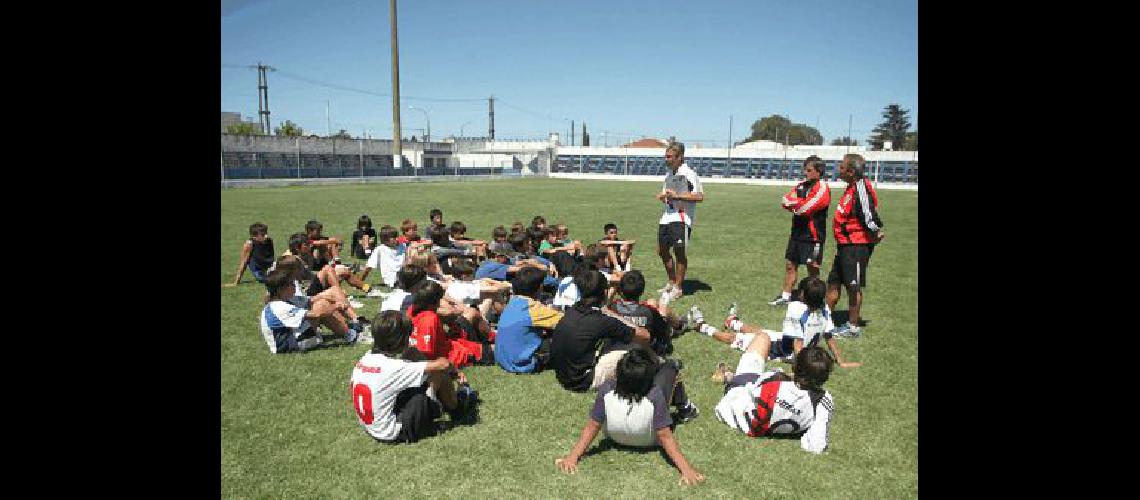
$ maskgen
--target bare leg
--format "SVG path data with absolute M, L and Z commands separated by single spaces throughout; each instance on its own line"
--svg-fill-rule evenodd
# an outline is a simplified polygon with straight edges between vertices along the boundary
M 785 275 L 783 291 L 786 293 L 791 293 L 797 277 L 797 267 L 795 263 L 785 260 Z M 818 268 L 816 272 L 818 273 Z
M 671 283 L 675 282 L 675 272 L 673 259 L 668 247 L 664 246 L 659 243 L 658 248 L 658 253 L 661 258 L 667 274 L 669 282 Z
M 839 284 L 829 284 L 827 292 L 825 299 L 828 306 L 830 310 L 834 311 L 838 301 L 841 294 L 841 288 Z
M 447 372 L 431 372 L 428 378 L 431 386 L 436 397 L 443 406 L 445 410 L 453 410 L 458 406 L 455 390 L 455 384 L 451 379 Z
M 857 287 L 848 287 L 849 319 L 850 324 L 857 326 L 859 325 L 860 317 L 860 312 L 862 300 L 862 291 Z
M 770 349 L 771 340 L 767 336 L 761 335 L 756 335 L 750 344 L 746 347 L 745 352 L 752 352 L 757 354 L 761 360 L 767 360 Z
M 314 302 L 312 312 L 318 315 L 318 323 L 325 326 L 338 335 L 346 335 L 348 331 L 348 327 L 342 316 L 338 312 L 334 305 L 327 301 L 322 300 Z
M 687 269 L 687 260 L 686 249 L 683 247 L 676 247 L 674 251 L 676 255 L 676 277 L 675 284 L 678 289 L 682 289 L 682 284 L 684 280 Z

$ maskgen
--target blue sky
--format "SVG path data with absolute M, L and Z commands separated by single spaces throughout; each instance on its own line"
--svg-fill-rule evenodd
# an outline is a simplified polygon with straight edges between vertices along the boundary
M 819 128 L 826 142 L 845 134 L 852 114 L 852 135 L 863 142 L 889 102 L 910 110 L 912 130 L 917 129 L 917 1 L 824 1 L 647 1 L 405 0 L 397 3 L 403 135 L 422 135 L 426 117 L 408 105 L 427 110 L 434 139 L 453 134 L 485 135 L 488 127 L 488 97 L 494 94 L 496 138 L 542 138 L 552 131 L 567 136 L 572 118 L 579 141 L 583 119 L 594 144 L 616 144 L 644 136 L 665 138 L 672 135 L 685 142 L 724 146 L 729 137 L 729 115 L 733 116 L 732 138 L 740 141 L 754 120 L 776 113 Z M 327 101 L 334 132 L 342 127 L 357 136 L 366 131 L 371 137 L 392 138 L 389 2 L 382 0 L 225 0 L 221 2 L 221 108 L 257 120 L 257 71 L 244 67 L 261 61 L 279 70 L 268 74 L 272 125 L 291 119 L 309 132 L 325 134 Z

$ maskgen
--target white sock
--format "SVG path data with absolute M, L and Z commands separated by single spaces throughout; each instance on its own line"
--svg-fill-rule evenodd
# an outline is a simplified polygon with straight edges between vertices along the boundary
M 709 336 L 713 336 L 717 331 L 715 327 L 706 323 L 707 324 L 702 324 L 699 328 L 699 332 Z
M 791 293 L 789 292 L 782 292 L 782 298 L 786 300 L 790 299 L 791 295 Z

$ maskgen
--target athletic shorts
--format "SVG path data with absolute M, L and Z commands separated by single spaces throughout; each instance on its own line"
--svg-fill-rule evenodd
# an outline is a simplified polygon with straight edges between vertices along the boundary
M 785 252 L 785 259 L 797 266 L 812 263 L 818 265 L 822 264 L 823 242 L 809 242 L 796 240 L 790 237 Z
M 866 287 L 866 275 L 870 257 L 873 252 L 873 246 L 868 244 L 851 244 L 847 245 L 839 245 L 833 263 L 832 267 L 827 279 L 827 284 L 841 284 L 845 286 L 855 286 L 859 288 Z
M 687 246 L 691 233 L 691 227 L 683 222 L 672 222 L 665 224 L 659 224 L 658 239 L 658 244 L 664 247 L 683 248 Z
M 247 268 L 253 276 L 258 283 L 264 284 L 266 279 L 266 274 L 263 270 L 258 267 L 251 261 L 247 263 Z
M 765 362 L 756 352 L 745 352 L 741 357 L 733 376 L 730 382 L 725 387 L 725 394 L 738 387 L 741 387 L 758 379 L 760 375 L 765 372 Z

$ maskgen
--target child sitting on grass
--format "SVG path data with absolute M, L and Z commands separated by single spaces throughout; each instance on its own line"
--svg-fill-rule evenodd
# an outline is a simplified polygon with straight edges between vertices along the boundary
M 445 357 L 413 362 L 404 358 L 413 329 L 412 322 L 399 311 L 383 311 L 374 318 L 376 340 L 370 352 L 365 354 L 355 365 L 350 381 L 353 407 L 364 430 L 377 441 L 388 443 L 413 443 L 438 432 L 437 420 L 445 409 L 453 422 L 461 421 L 472 414 L 477 395 L 464 380 L 457 389 L 454 381 L 456 372 L 452 363 Z
M 554 462 L 563 472 L 576 473 L 578 461 L 601 429 L 609 439 L 620 445 L 635 447 L 661 447 L 681 473 L 680 485 L 696 485 L 706 478 L 691 466 L 681 451 L 671 429 L 672 421 L 668 413 L 670 388 L 663 390 L 657 378 L 658 366 L 651 353 L 643 347 L 635 347 L 625 354 L 618 363 L 616 380 L 607 381 L 598 391 L 589 419 L 582 431 L 579 439 L 568 455 Z
M 257 282 L 264 284 L 268 270 L 273 264 L 275 256 L 274 248 L 272 239 L 268 237 L 267 232 L 268 228 L 264 223 L 257 222 L 249 226 L 250 239 L 244 241 L 239 260 L 239 265 L 236 276 L 232 284 L 226 286 L 235 286 L 239 284 L 247 267 Z
M 271 352 L 275 354 L 304 351 L 319 345 L 322 341 L 316 327 L 323 324 L 335 333 L 343 336 L 345 341 L 352 344 L 363 338 L 361 332 L 348 326 L 341 315 L 348 306 L 342 302 L 337 302 L 325 297 L 312 298 L 295 295 L 295 282 L 289 270 L 275 269 L 268 274 L 265 284 L 268 292 L 266 303 L 259 316 L 261 333 Z
M 406 311 L 407 316 L 412 319 L 415 329 L 412 336 L 415 347 L 430 359 L 441 356 L 448 358 L 458 369 L 472 364 L 489 365 L 494 363 L 494 344 L 490 342 L 483 343 L 468 339 L 458 331 L 446 332 L 437 310 L 444 295 L 444 289 L 440 284 L 430 280 L 422 280 L 409 291 L 413 299 L 412 304 Z
M 614 223 L 609 223 L 604 226 L 604 237 L 597 243 L 606 249 L 608 255 L 607 264 L 608 269 L 620 271 L 628 271 L 632 269 L 632 252 L 634 247 L 635 241 L 631 240 L 622 240 L 618 235 L 618 228 Z
M 351 251 L 354 258 L 361 260 L 368 259 L 371 254 L 377 239 L 377 235 L 372 226 L 372 221 L 368 215 L 362 215 L 357 222 L 357 227 L 352 236 L 352 240 Z

